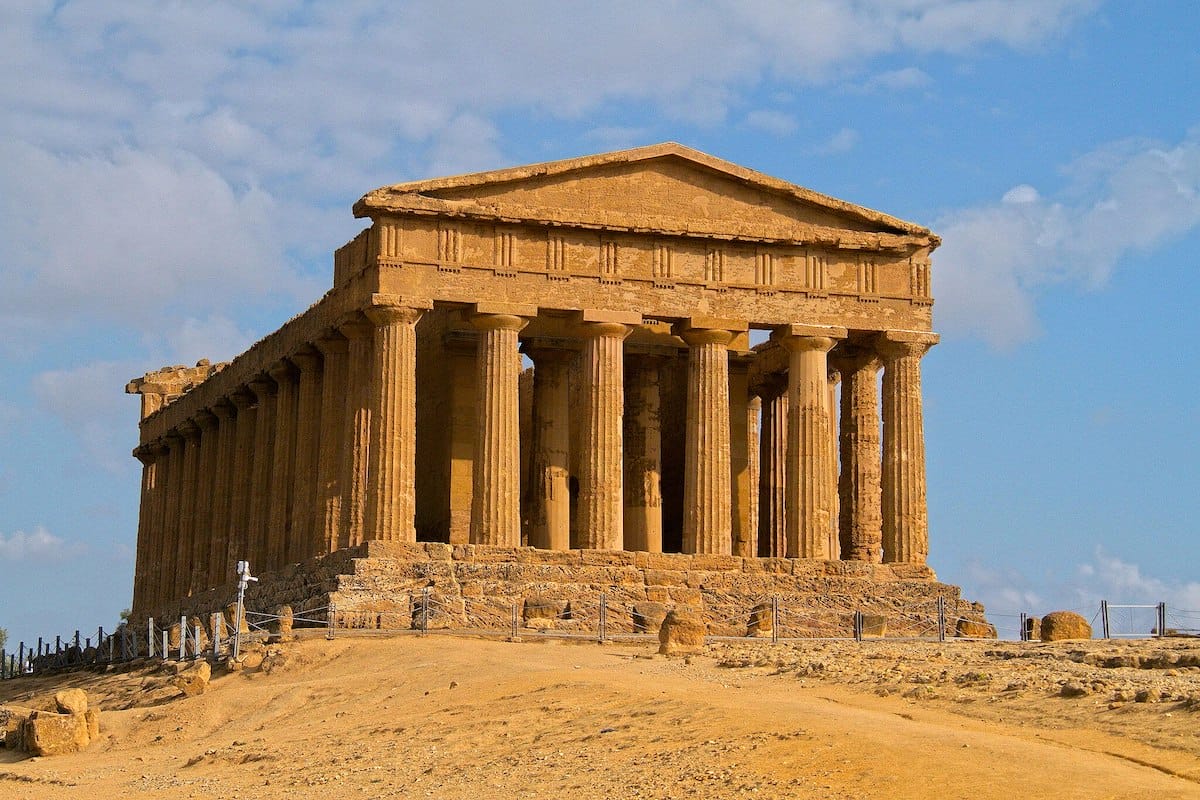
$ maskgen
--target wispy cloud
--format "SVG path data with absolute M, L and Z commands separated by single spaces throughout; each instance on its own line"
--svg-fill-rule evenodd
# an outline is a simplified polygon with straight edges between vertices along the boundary
M 0 533 L 0 561 L 18 562 L 23 561 L 62 561 L 82 554 L 85 549 L 82 545 L 69 543 L 53 535 L 43 527 L 39 525 L 30 532 L 18 531 L 8 534 Z
M 1090 290 L 1106 284 L 1116 264 L 1130 252 L 1149 250 L 1200 226 L 1200 130 L 1196 128 L 1176 144 L 1130 141 L 1114 142 L 1075 161 L 1064 169 L 1069 185 L 1051 197 L 1026 183 L 1012 187 L 996 202 L 950 212 L 934 224 L 945 243 L 935 254 L 934 281 L 939 303 L 939 325 L 950 334 L 980 336 L 998 348 L 1009 348 L 1035 337 L 1040 330 L 1035 306 L 1038 293 L 1045 286 L 1067 284 Z
M 795 133 L 799 124 L 793 115 L 775 110 L 761 109 L 749 112 L 746 116 L 745 123 L 748 127 L 779 137 L 784 137 Z
M 851 151 L 857 144 L 861 135 L 854 129 L 846 127 L 836 132 L 817 148 L 816 152 L 826 155 L 839 155 Z

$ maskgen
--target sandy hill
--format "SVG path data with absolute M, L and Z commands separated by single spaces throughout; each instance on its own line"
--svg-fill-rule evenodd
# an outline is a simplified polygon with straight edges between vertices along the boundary
M 278 646 L 264 668 L 216 674 L 206 694 L 180 698 L 165 670 L 152 666 L 126 673 L 60 675 L 0 683 L 0 703 L 37 704 L 59 687 L 81 686 L 103 710 L 101 739 L 78 755 L 32 759 L 0 749 L 0 798 L 305 798 L 309 797 L 564 798 L 820 797 L 825 798 L 1200 798 L 1200 677 L 1200 646 L 1184 641 L 1058 644 L 845 642 L 717 644 L 688 659 L 656 657 L 651 646 L 534 640 L 499 642 L 447 636 L 405 637 L 307 639 Z

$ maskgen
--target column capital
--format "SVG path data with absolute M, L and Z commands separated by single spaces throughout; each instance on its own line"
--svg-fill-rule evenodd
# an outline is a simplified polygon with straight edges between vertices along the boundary
M 223 422 L 232 418 L 236 411 L 236 406 L 230 398 L 221 398 L 210 409 L 213 414 Z
M 151 443 L 147 443 L 139 446 L 133 449 L 132 455 L 139 460 L 142 464 L 147 466 L 154 463 L 157 459 L 159 452 L 158 448 Z
M 216 425 L 218 417 L 208 409 L 201 409 L 192 418 L 200 429 L 205 431 L 213 429 Z
M 933 346 L 939 342 L 940 336 L 934 333 L 914 331 L 886 331 L 877 340 L 876 346 L 880 355 L 884 360 L 888 361 L 907 356 L 921 357 Z
M 183 441 L 184 436 L 180 429 L 177 427 L 169 430 L 164 434 L 163 439 L 166 440 L 166 447 L 169 449 L 179 442 Z
M 335 328 L 330 328 L 312 344 L 325 356 L 341 354 L 348 352 L 348 340 Z
M 353 311 L 341 317 L 336 324 L 336 329 L 348 340 L 366 339 L 372 334 L 373 324 L 359 311 Z
M 290 381 L 296 377 L 296 367 L 287 359 L 282 359 L 268 369 L 269 376 L 277 383 L 285 381 Z
M 784 337 L 782 341 L 785 347 L 791 352 L 797 352 L 818 351 L 827 353 L 838 343 L 834 338 L 827 336 L 803 335 L 792 335 Z
M 262 374 L 249 381 L 248 385 L 250 390 L 260 401 L 276 394 L 278 387 L 275 381 L 264 374 Z
M 519 332 L 529 323 L 529 316 L 504 313 L 484 312 L 476 312 L 471 314 L 469 320 L 473 327 L 480 331 L 497 330 L 509 330 Z
M 289 360 L 293 362 L 302 372 L 306 372 L 316 369 L 321 364 L 321 357 L 318 348 L 314 345 L 305 345 L 290 356 Z
M 231 393 L 227 398 L 239 412 L 246 410 L 253 406 L 257 400 L 255 394 L 247 387 L 243 386 Z
M 415 324 L 425 311 L 432 309 L 432 301 L 424 299 L 408 298 L 399 295 L 383 294 L 371 294 L 370 305 L 364 308 L 363 312 L 371 322 L 378 326 L 398 323 Z
M 881 359 L 875 339 L 868 342 L 857 343 L 843 342 L 837 348 L 829 357 L 830 367 L 840 372 L 852 372 L 861 369 L 881 366 Z

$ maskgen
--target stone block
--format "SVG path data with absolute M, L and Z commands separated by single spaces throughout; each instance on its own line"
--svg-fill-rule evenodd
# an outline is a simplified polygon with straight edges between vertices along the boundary
M 23 727 L 23 746 L 26 751 L 38 756 L 46 756 L 66 754 L 80 751 L 89 744 L 88 723 L 84 714 L 62 714 L 35 710 L 26 720 Z
M 670 602 L 670 592 L 668 586 L 647 586 L 645 589 L 645 599 L 652 602 L 665 603 Z
M 745 635 L 749 637 L 772 637 L 774 624 L 772 610 L 772 604 L 768 602 L 760 602 L 753 607 L 750 614 Z
M 84 714 L 88 708 L 88 701 L 86 692 L 82 689 L 74 688 L 59 691 L 55 694 L 54 699 L 58 713 L 65 714 Z
M 528 624 L 532 620 L 544 620 L 555 621 L 564 615 L 568 605 L 566 600 L 551 599 L 542 597 L 524 599 L 522 611 L 523 620 Z
M 995 627 L 989 623 L 970 619 L 961 616 L 957 621 L 955 627 L 955 636 L 962 638 L 978 638 L 993 639 L 997 638 L 997 633 Z
M 862 621 L 862 634 L 864 638 L 881 638 L 885 636 L 887 631 L 887 617 L 880 614 L 863 614 Z
M 669 587 L 669 596 L 671 601 L 677 604 L 698 607 L 702 607 L 704 603 L 702 592 L 698 589 L 680 586 L 682 587 Z
M 791 574 L 792 570 L 791 560 L 784 558 L 743 558 L 742 563 L 742 571 L 748 573 L 759 573 L 780 574 L 784 575 Z
M 581 550 L 581 563 L 586 566 L 592 565 L 599 566 L 623 566 L 636 567 L 636 556 L 635 552 L 623 551 Z
M 1041 640 L 1046 642 L 1079 639 L 1092 639 L 1092 629 L 1086 619 L 1077 613 L 1069 611 L 1054 611 L 1042 617 L 1040 627 Z
M 671 610 L 666 614 L 659 631 L 659 653 L 665 655 L 674 655 L 695 652 L 704 647 L 707 630 L 707 622 L 704 615 L 698 609 L 681 606 Z
M 94 741 L 99 737 L 100 729 L 100 711 L 95 708 L 89 708 L 84 714 L 88 732 L 89 742 Z
M 1027 617 L 1025 621 L 1025 639 L 1028 641 L 1036 641 L 1041 639 L 1041 620 L 1037 617 Z
M 688 573 L 673 570 L 651 569 L 645 569 L 643 573 L 646 586 L 680 586 L 687 585 Z
M 24 744 L 23 733 L 25 723 L 34 710 L 17 706 L 0 706 L 0 744 L 11 750 L 24 750 Z
M 635 554 L 638 566 L 645 569 L 654 570 L 686 571 L 692 567 L 692 556 L 676 553 L 646 553 L 640 552 Z
M 713 554 L 692 554 L 690 558 L 689 570 L 726 571 L 732 570 L 741 571 L 743 559 L 737 556 Z

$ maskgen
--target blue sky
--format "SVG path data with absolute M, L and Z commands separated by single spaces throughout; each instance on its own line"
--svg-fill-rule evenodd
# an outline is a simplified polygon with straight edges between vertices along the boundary
M 301 3 L 279 1 L 248 4 L 0 2 L 0 581 L 0 625 L 24 640 L 113 623 L 130 598 L 140 468 L 128 454 L 136 442 L 137 399 L 123 394 L 125 380 L 165 364 L 229 358 L 319 297 L 331 282 L 331 251 L 361 228 L 349 208 L 363 192 L 383 184 L 673 140 L 808 187 L 933 227 L 946 242 L 934 255 L 935 325 L 944 339 L 925 359 L 932 565 L 997 614 L 1077 608 L 1091 614 L 1100 598 L 1200 610 L 1197 468 L 1200 202 L 1200 14 L 1191 3 L 1107 3 L 1088 0 L 861 0 L 857 2 L 559 3 Z

